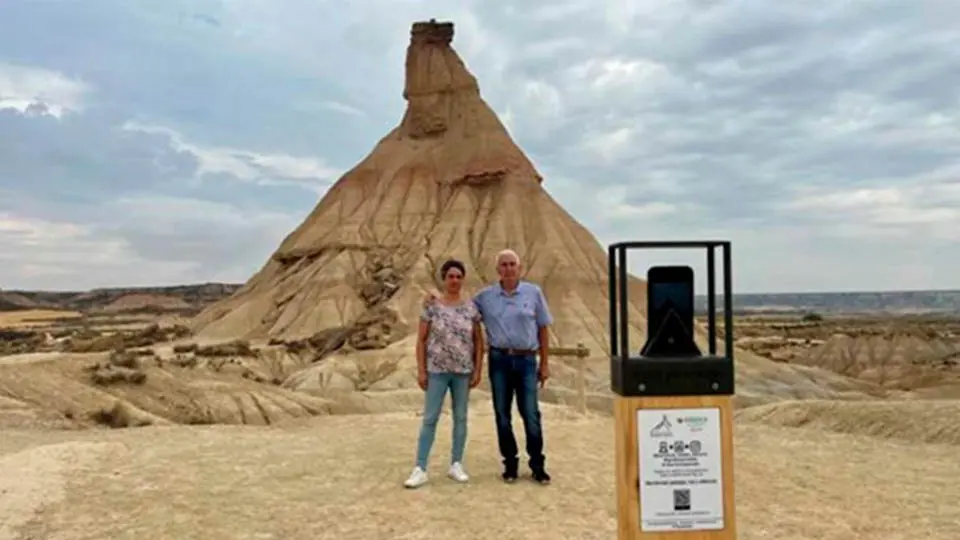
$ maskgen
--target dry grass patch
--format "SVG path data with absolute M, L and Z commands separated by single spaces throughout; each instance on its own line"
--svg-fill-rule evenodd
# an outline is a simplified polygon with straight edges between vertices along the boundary
M 81 313 L 75 311 L 38 309 L 36 310 L 23 310 L 4 312 L 0 312 L 0 328 L 4 327 L 11 328 L 23 328 L 37 326 L 46 326 L 53 322 L 60 320 L 75 319 L 84 317 Z

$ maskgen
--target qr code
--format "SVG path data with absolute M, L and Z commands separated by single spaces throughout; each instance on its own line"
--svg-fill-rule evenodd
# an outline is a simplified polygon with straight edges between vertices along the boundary
M 673 492 L 674 511 L 687 511 L 691 509 L 691 494 L 690 489 L 675 489 Z

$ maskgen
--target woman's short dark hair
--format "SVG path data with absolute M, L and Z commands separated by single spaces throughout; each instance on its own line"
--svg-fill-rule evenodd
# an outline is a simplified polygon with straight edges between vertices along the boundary
M 452 259 L 448 259 L 441 267 L 441 278 L 445 279 L 450 269 L 456 269 L 460 271 L 462 278 L 466 274 L 464 264 L 458 260 Z

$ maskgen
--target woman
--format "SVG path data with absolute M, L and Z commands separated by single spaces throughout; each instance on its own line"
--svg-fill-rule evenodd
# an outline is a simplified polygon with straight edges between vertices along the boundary
M 469 391 L 480 383 L 482 370 L 483 336 L 480 325 L 480 314 L 472 301 L 461 299 L 461 288 L 465 273 L 464 265 L 458 260 L 448 260 L 442 266 L 441 271 L 445 292 L 439 300 L 424 307 L 420 321 L 417 345 L 418 385 L 426 392 L 422 424 L 419 435 L 415 467 L 404 485 L 409 488 L 420 487 L 428 481 L 427 463 L 447 389 L 451 393 L 453 426 L 451 463 L 447 475 L 458 482 L 467 482 L 468 478 L 462 463 L 467 434 L 467 415 Z

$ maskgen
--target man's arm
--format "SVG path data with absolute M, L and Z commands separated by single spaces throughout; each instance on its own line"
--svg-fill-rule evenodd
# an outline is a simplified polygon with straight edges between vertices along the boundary
M 549 333 L 549 328 L 545 326 L 541 326 L 538 330 L 538 339 L 540 363 L 541 369 L 548 367 Z
M 539 369 L 540 371 L 541 385 L 549 376 L 549 360 L 548 356 L 549 346 L 549 327 L 552 323 L 553 319 L 542 291 L 538 287 L 535 312 L 538 328 L 538 338 L 540 365 Z
M 541 328 L 550 326 L 553 322 L 552 314 L 550 313 L 549 308 L 544 295 L 541 289 L 537 288 L 537 292 L 535 306 L 535 313 L 537 324 Z

